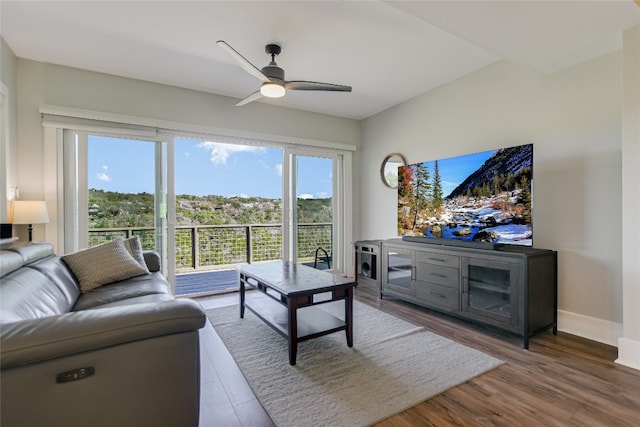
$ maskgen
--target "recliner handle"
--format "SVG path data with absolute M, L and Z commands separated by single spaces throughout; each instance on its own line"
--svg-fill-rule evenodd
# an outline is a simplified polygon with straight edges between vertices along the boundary
M 82 367 L 84 368 L 79 368 L 61 373 L 56 376 L 56 383 L 60 384 L 79 380 L 95 375 L 95 367 Z

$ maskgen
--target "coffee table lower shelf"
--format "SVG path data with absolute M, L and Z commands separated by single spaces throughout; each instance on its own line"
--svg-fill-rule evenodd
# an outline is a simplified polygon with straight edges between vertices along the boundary
M 297 336 L 295 341 L 299 342 L 340 331 L 346 330 L 347 326 L 345 321 L 315 306 L 310 306 L 297 309 Z M 258 294 L 246 299 L 245 303 L 245 307 L 249 309 L 263 321 L 284 337 L 289 339 L 288 322 L 288 312 L 287 307 L 279 303 L 270 297 L 263 294 Z

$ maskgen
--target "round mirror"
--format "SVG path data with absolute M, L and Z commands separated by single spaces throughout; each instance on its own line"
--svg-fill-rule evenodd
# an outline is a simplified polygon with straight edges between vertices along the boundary
M 398 166 L 406 166 L 407 162 L 403 155 L 396 153 L 391 153 L 386 156 L 383 161 L 380 170 L 382 182 L 388 187 L 393 189 L 397 188 L 398 184 Z

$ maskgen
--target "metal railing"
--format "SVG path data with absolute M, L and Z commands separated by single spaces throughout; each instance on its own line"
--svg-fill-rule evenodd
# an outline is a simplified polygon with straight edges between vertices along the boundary
M 176 270 L 179 274 L 196 270 L 207 270 L 223 268 L 245 263 L 278 260 L 282 258 L 282 224 L 233 224 L 224 225 L 175 226 Z M 332 223 L 305 223 L 298 224 L 297 257 L 299 262 L 313 261 L 317 247 L 321 247 L 332 254 Z M 126 238 L 139 235 L 143 250 L 153 250 L 156 246 L 156 236 L 154 227 L 121 227 L 117 228 L 89 228 L 89 247 L 95 246 L 115 239 L 119 237 Z

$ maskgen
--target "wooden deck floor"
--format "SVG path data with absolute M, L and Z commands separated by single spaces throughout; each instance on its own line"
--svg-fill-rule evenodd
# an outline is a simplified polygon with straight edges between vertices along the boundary
M 505 337 L 400 301 L 381 299 L 365 287 L 356 289 L 356 299 L 411 322 L 422 325 L 431 331 L 506 361 L 504 365 L 380 423 L 380 427 L 439 426 L 640 426 L 640 372 L 613 363 L 617 356 L 616 348 L 563 333 L 554 336 L 549 332 L 533 338 L 528 351 L 523 350 L 519 339 Z M 258 427 L 274 425 L 251 391 L 238 368 L 211 325 L 202 330 L 202 377 L 201 426 L 231 426 Z M 198 299 L 206 308 L 237 303 L 238 294 L 232 294 Z
M 239 280 L 237 270 L 214 270 L 212 271 L 207 271 L 188 273 L 177 274 L 175 278 L 175 294 L 179 296 L 190 295 L 204 295 L 225 292 L 232 290 L 237 290 L 239 285 Z
M 234 269 L 226 269 L 224 270 L 196 271 L 189 273 L 184 273 L 176 274 L 175 285 L 175 294 L 178 296 L 187 296 L 200 297 L 226 293 L 238 289 L 239 285 L 238 272 Z M 316 267 L 322 270 L 327 269 L 326 263 L 319 262 Z M 305 262 L 304 264 L 313 267 L 314 262 Z

